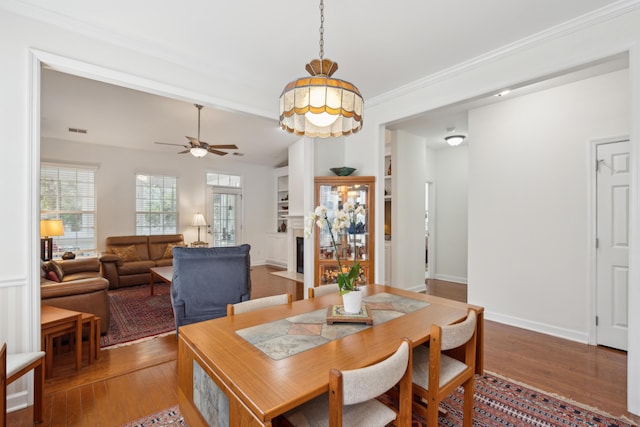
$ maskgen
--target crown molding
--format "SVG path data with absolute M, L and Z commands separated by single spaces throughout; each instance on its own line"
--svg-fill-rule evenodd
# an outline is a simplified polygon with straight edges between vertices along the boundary
M 34 6 L 18 0 L 1 0 L 0 5 L 0 10 L 5 10 L 16 15 L 39 21 L 57 28 L 61 28 L 99 41 L 159 59 L 166 62 L 231 83 L 240 83 L 228 77 L 238 74 L 232 71 L 212 74 L 212 70 L 221 70 L 221 63 L 214 64 L 202 59 L 205 57 L 194 57 L 147 40 L 129 38 L 98 26 L 90 25 L 62 14 L 43 8 Z M 210 97 L 203 98 L 202 94 L 189 91 L 184 91 L 189 93 L 189 100 L 207 102 L 209 106 L 214 105 L 218 108 L 226 109 L 230 111 L 240 111 L 268 118 L 273 118 L 273 111 L 263 109 L 229 100 Z M 91 66 L 67 57 L 66 61 L 81 69 Z M 137 82 L 147 82 L 135 88 L 148 88 L 150 80 L 136 77 Z M 117 75 L 121 77 L 127 74 L 111 70 L 109 74 Z M 41 50 L 41 59 L 49 54 Z M 159 83 L 153 82 L 150 86 L 155 87 Z M 110 82 L 118 82 L 117 78 Z
M 544 43 L 615 18 L 640 8 L 640 0 L 621 0 L 614 3 L 595 10 L 560 24 L 470 59 L 419 79 L 367 100 L 367 106 L 372 107 L 419 89 L 432 85 L 458 74 L 470 71 L 485 64 Z M 91 38 L 150 56 L 195 71 L 211 75 L 211 70 L 220 70 L 221 63 L 212 64 L 202 56 L 194 57 L 147 40 L 129 38 L 100 27 L 88 24 L 42 7 L 37 7 L 18 0 L 3 0 L 0 4 L 0 9 L 54 26 L 78 33 Z M 272 112 L 248 107 L 239 110 L 271 118 Z M 229 75 L 236 75 L 231 69 L 226 73 L 217 73 L 216 78 L 230 82 Z
M 640 9 L 640 0 L 622 0 L 612 4 L 590 12 L 560 24 L 483 54 L 412 82 L 367 100 L 368 107 L 375 106 L 425 87 L 438 83 L 456 75 L 470 71 L 485 64 L 534 47 L 550 41 L 615 18 L 633 11 Z

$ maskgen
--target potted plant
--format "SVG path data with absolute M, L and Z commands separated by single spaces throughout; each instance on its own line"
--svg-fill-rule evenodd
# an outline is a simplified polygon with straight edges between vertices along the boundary
M 361 307 L 362 293 L 357 284 L 358 277 L 360 273 L 360 264 L 357 260 L 357 252 L 355 234 L 353 240 L 353 250 L 352 252 L 354 261 L 350 268 L 343 267 L 336 241 L 337 235 L 356 233 L 360 230 L 364 231 L 364 225 L 359 218 L 364 217 L 365 209 L 360 205 L 356 206 L 353 202 L 347 201 L 342 208 L 336 211 L 332 222 L 328 217 L 326 207 L 321 205 L 316 207 L 315 211 L 308 215 L 305 231 L 306 238 L 311 236 L 314 224 L 321 228 L 326 228 L 330 236 L 333 249 L 338 265 L 337 282 L 340 290 L 340 294 L 343 298 L 343 303 L 345 312 L 354 314 L 361 312 Z

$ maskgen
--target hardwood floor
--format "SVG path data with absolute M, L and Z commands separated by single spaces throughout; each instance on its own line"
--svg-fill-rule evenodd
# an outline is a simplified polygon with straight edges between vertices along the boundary
M 85 359 L 80 372 L 75 372 L 73 354 L 56 355 L 53 377 L 47 380 L 45 386 L 45 420 L 42 426 L 118 426 L 177 404 L 177 381 L 176 364 L 177 342 L 174 334 L 133 345 L 102 351 L 99 360 L 90 366 Z M 492 322 L 485 321 L 485 366 L 487 370 L 534 387 L 569 398 L 586 405 L 598 408 L 616 416 L 625 416 L 637 423 L 640 418 L 626 412 L 626 353 L 605 348 L 585 345 Z M 295 282 L 272 275 L 270 267 L 259 266 L 252 269 L 253 292 L 256 297 L 289 292 L 301 298 L 302 288 Z M 427 282 L 427 293 L 466 302 L 466 286 L 454 283 L 432 280 Z M 32 425 L 31 407 L 8 414 L 8 426 L 22 427 Z

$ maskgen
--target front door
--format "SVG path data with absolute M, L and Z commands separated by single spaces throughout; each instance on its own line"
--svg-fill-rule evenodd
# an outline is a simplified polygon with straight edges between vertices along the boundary
M 630 169 L 629 141 L 613 142 L 597 145 L 596 203 L 597 261 L 596 341 L 598 345 L 603 345 L 623 350 L 627 350 L 628 318 L 628 290 L 629 216 L 629 201 L 630 191 L 629 187 Z

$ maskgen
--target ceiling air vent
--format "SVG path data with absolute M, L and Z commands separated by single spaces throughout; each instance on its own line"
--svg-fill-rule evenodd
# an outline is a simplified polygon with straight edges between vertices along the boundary
M 87 130 L 86 129 L 74 128 L 68 128 L 68 131 L 72 133 L 87 134 Z

